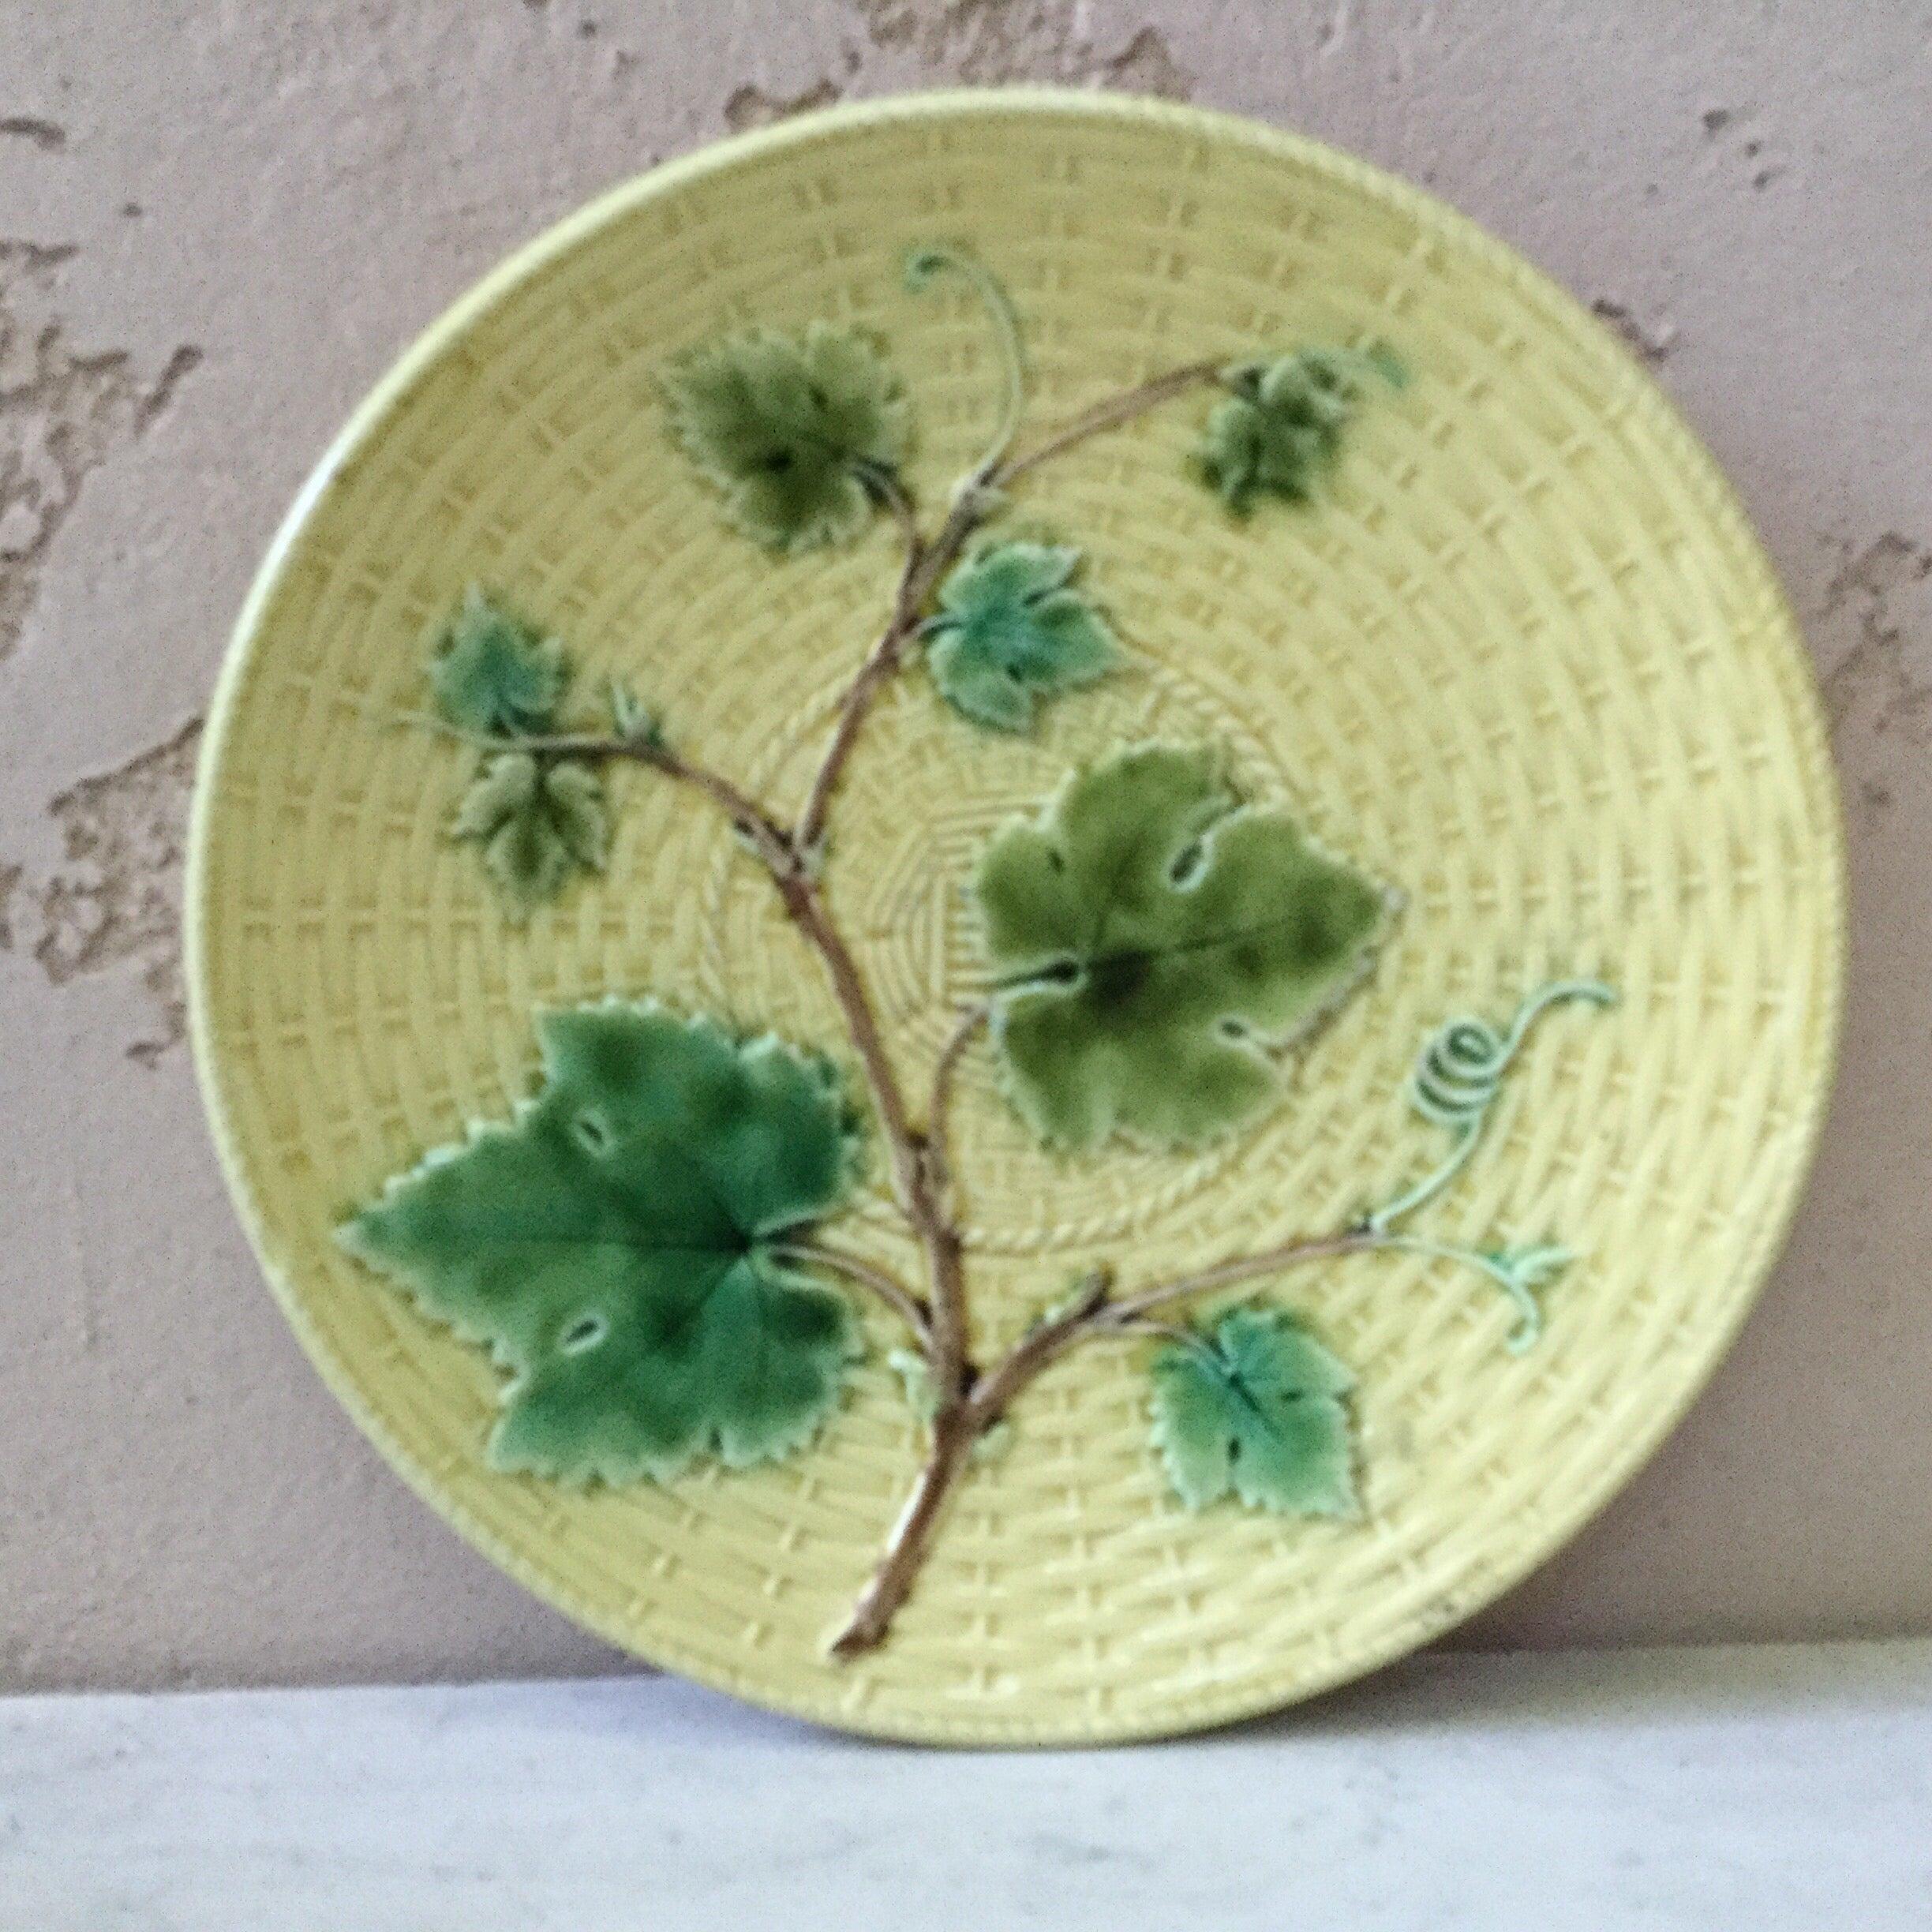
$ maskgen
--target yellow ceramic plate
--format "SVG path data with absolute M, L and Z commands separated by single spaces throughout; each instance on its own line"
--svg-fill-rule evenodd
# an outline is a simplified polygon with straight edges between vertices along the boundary
M 714 1686 L 826 1722 L 917 1739 L 1034 1743 L 1126 1739 L 1214 1723 L 1305 1696 L 1418 1646 L 1492 1599 L 1573 1533 L 1651 1453 L 1709 1373 L 1762 1280 L 1794 1204 L 1829 1084 L 1844 926 L 1836 796 L 1805 658 L 1779 588 L 1714 467 L 1648 380 L 1574 302 L 1440 204 L 1309 142 L 1193 110 L 1056 94 L 952 95 L 843 110 L 724 144 L 620 189 L 526 249 L 437 324 L 358 411 L 294 509 L 250 597 L 220 689 L 197 802 L 189 906 L 195 1039 L 222 1157 L 271 1283 L 331 1387 L 423 1497 L 528 1587 L 620 1645 Z M 652 375 L 668 354 L 747 320 L 858 320 L 887 338 L 922 425 L 912 476 L 930 499 L 984 437 L 994 375 L 983 320 L 961 294 L 905 292 L 904 251 L 934 238 L 968 243 L 1006 280 L 1025 323 L 1040 424 L 1169 364 L 1273 343 L 1387 338 L 1413 380 L 1365 413 L 1322 507 L 1231 523 L 1186 471 L 1206 403 L 1180 402 L 1022 486 L 1015 508 L 1083 543 L 1136 665 L 1013 739 L 972 732 L 910 677 L 880 707 L 841 800 L 834 889 L 908 1067 L 933 1054 L 975 956 L 959 884 L 986 833 L 1081 758 L 1129 736 L 1226 740 L 1247 781 L 1408 897 L 1375 975 L 1296 1066 L 1290 1097 L 1260 1128 L 1195 1157 L 1041 1155 L 972 1059 L 959 1125 L 982 1341 L 1009 1340 L 1085 1265 L 1113 1257 L 1146 1276 L 1346 1219 L 1440 1149 L 1402 1099 L 1417 1044 L 1451 1013 L 1503 1017 L 1538 980 L 1589 972 L 1621 990 L 1615 1012 L 1549 1022 L 1437 1227 L 1461 1239 L 1564 1237 L 1578 1252 L 1535 1350 L 1508 1354 L 1509 1310 L 1482 1280 L 1417 1256 L 1355 1256 L 1279 1285 L 1357 1372 L 1365 1518 L 1350 1525 L 1178 1507 L 1148 1450 L 1146 1365 L 1119 1347 L 1074 1355 L 1029 1393 L 1009 1454 L 967 1480 L 919 1589 L 884 1649 L 849 1666 L 823 1654 L 898 1507 L 919 1451 L 883 1326 L 835 1423 L 811 1453 L 760 1471 L 584 1493 L 492 1472 L 481 1457 L 498 1378 L 335 1247 L 333 1223 L 388 1175 L 531 1089 L 535 1008 L 643 991 L 813 1042 L 840 1038 L 821 979 L 718 821 L 660 784 L 629 787 L 608 873 L 518 928 L 444 829 L 466 768 L 451 749 L 381 721 L 421 702 L 425 650 L 474 578 L 567 638 L 589 678 L 617 670 L 671 708 L 680 740 L 780 801 L 805 784 L 838 692 L 886 612 L 895 556 L 886 519 L 854 548 L 772 564 L 731 530 L 668 440 Z M 886 1262 L 912 1260 L 882 1197 L 843 1230 Z

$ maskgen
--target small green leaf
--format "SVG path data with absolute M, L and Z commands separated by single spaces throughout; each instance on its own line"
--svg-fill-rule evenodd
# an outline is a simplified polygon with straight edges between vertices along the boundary
M 1352 1518 L 1360 1515 L 1349 1397 L 1354 1380 L 1345 1365 L 1291 1316 L 1278 1310 L 1238 1309 L 1224 1316 L 1211 1334 L 1163 1349 L 1153 1362 L 1153 1440 L 1177 1496 L 1191 1510 L 1200 1511 L 1232 1492 L 1249 1507 L 1270 1511 Z
M 608 702 L 613 728 L 618 736 L 629 743 L 661 747 L 665 743 L 661 721 L 650 708 L 646 706 L 627 683 L 613 676 L 608 684 Z
M 1339 456 L 1342 436 L 1372 375 L 1398 388 L 1406 380 L 1402 365 L 1386 347 L 1378 346 L 1365 352 L 1315 348 L 1230 369 L 1222 379 L 1231 392 L 1210 414 L 1198 459 L 1204 478 L 1236 515 L 1245 516 L 1263 494 L 1294 503 L 1305 503 Z
M 343 1247 L 409 1290 L 424 1310 L 489 1352 L 508 1376 L 488 1453 L 495 1466 L 576 1481 L 670 1478 L 704 1454 L 735 1468 L 786 1455 L 812 1437 L 836 1403 L 855 1349 L 856 1326 L 844 1295 L 803 1274 L 784 1258 L 786 1239 L 843 1204 L 855 1165 L 850 1118 L 831 1070 L 771 1039 L 742 1043 L 708 1020 L 686 1021 L 654 1006 L 612 1003 L 544 1014 L 537 1021 L 545 1084 L 508 1123 L 478 1126 L 463 1144 L 432 1154 L 338 1230 Z
M 508 614 L 474 585 L 431 660 L 429 673 L 436 708 L 447 721 L 467 732 L 505 738 L 539 734 L 549 730 L 568 675 L 561 646 Z
M 610 820 L 601 779 L 588 764 L 567 758 L 545 759 L 514 751 L 490 756 L 457 808 L 451 828 L 453 837 L 480 844 L 485 867 L 515 909 L 522 913 L 555 897 L 575 872 L 601 871 L 607 855 Z
M 941 695 L 960 713 L 993 728 L 1024 732 L 1032 722 L 1036 698 L 1094 682 L 1118 662 L 1117 643 L 1106 621 L 1083 594 L 1069 586 L 1081 560 L 1076 549 L 1024 541 L 988 544 L 955 567 L 939 588 L 938 611 L 923 627 L 930 670 Z
M 895 376 L 877 350 L 858 331 L 814 321 L 797 338 L 758 328 L 695 349 L 672 365 L 661 378 L 676 438 L 703 475 L 724 492 L 728 515 L 747 534 L 776 552 L 790 552 L 850 540 L 869 517 L 879 479 L 896 472 L 908 442 L 908 414 Z
M 912 1350 L 896 1347 L 887 1354 L 887 1364 L 900 1378 L 908 1406 L 922 1425 L 930 1425 L 938 1411 L 938 1395 L 926 1357 Z
M 1362 972 L 1383 919 L 1383 897 L 1365 878 L 1312 845 L 1286 814 L 1243 805 L 1225 780 L 1218 753 L 1154 745 L 1129 747 L 1072 779 L 1034 821 L 1010 824 L 990 842 L 975 881 L 995 985 L 993 1031 L 1009 1095 L 1024 1118 L 1049 1144 L 1090 1148 L 1118 1129 L 1167 1147 L 1198 1144 L 1252 1114 L 1279 1090 L 1268 1050 L 1339 998 Z

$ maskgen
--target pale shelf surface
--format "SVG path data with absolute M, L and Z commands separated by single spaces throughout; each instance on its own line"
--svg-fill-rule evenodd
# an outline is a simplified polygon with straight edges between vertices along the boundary
M 1353 1932 L 1608 1932 L 1694 1926 L 1704 1932 L 1922 1928 L 1932 1914 L 1932 1643 L 1424 1660 L 1297 1714 L 1181 1744 L 1103 1752 L 968 1754 L 885 1748 L 821 1734 L 663 1678 L 431 1688 L 23 1698 L 0 1702 L 0 1928 L 12 1932 L 704 1932 L 773 1923 L 795 1932 L 974 1924 L 998 1932 L 1346 1926 Z

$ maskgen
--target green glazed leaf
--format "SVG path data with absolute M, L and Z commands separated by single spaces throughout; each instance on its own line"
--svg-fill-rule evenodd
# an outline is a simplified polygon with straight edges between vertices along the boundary
M 848 541 L 871 513 L 878 481 L 896 470 L 908 442 L 908 416 L 895 376 L 866 338 L 856 331 L 815 321 L 799 337 L 756 328 L 691 350 L 665 371 L 661 380 L 676 438 L 702 474 L 724 492 L 728 515 L 745 534 L 776 552 L 789 552 Z
M 623 680 L 614 677 L 609 680 L 606 691 L 612 727 L 616 735 L 628 743 L 660 747 L 665 743 L 662 722 L 655 712 L 644 704 L 631 686 Z
M 582 762 L 511 751 L 489 756 L 459 804 L 451 827 L 453 837 L 481 844 L 485 866 L 517 912 L 526 914 L 537 904 L 556 897 L 575 872 L 601 871 L 608 848 L 609 817 L 601 782 L 593 769 Z
M 479 1126 L 463 1144 L 432 1154 L 338 1230 L 348 1252 L 403 1286 L 427 1312 L 480 1345 L 510 1374 L 487 1453 L 493 1466 L 572 1481 L 669 1479 L 705 1454 L 735 1468 L 784 1456 L 810 1440 L 835 1404 L 855 1351 L 855 1326 L 844 1297 L 788 1264 L 783 1241 L 844 1202 L 853 1178 L 853 1125 L 833 1072 L 772 1039 L 742 1043 L 708 1020 L 687 1021 L 653 1005 L 607 1004 L 544 1014 L 537 1022 L 545 1084 L 508 1123 Z
M 987 545 L 955 567 L 939 588 L 937 612 L 923 626 L 929 665 L 938 691 L 955 710 L 978 722 L 1002 731 L 1024 731 L 1032 724 L 1037 698 L 1093 682 L 1118 663 L 1118 649 L 1108 624 L 1084 595 L 1069 586 L 1081 560 L 1075 549 L 1021 541 Z
M 1406 379 L 1401 364 L 1386 349 L 1363 353 L 1314 347 L 1269 361 L 1239 365 L 1223 377 L 1231 393 L 1211 412 L 1198 457 L 1203 477 L 1237 515 L 1245 516 L 1264 494 L 1297 504 L 1306 501 L 1339 456 L 1343 431 L 1355 412 L 1372 376 L 1398 388 Z
M 1151 745 L 1129 747 L 1072 778 L 1033 822 L 1016 822 L 994 836 L 975 881 L 995 984 L 993 1029 L 1009 1094 L 1023 1117 L 1050 1144 L 1083 1149 L 1121 1129 L 1166 1147 L 1198 1144 L 1251 1115 L 1278 1090 L 1268 1050 L 1343 994 L 1363 971 L 1383 917 L 1383 895 L 1366 878 L 1312 846 L 1286 814 L 1243 805 L 1225 780 L 1219 752 Z
M 906 1348 L 896 1348 L 889 1352 L 886 1361 L 900 1380 L 908 1407 L 919 1423 L 929 1427 L 938 1413 L 938 1396 L 928 1362 L 922 1354 Z
M 541 733 L 549 729 L 568 676 L 561 646 L 504 611 L 474 585 L 431 660 L 429 675 L 437 710 L 449 723 L 466 731 L 489 736 L 511 737 Z
M 1352 1518 L 1360 1515 L 1350 1416 L 1346 1400 L 1354 1384 L 1350 1370 L 1293 1317 L 1280 1311 L 1240 1309 L 1223 1316 L 1211 1335 L 1163 1349 L 1153 1362 L 1153 1441 L 1177 1496 L 1191 1511 L 1204 1509 L 1232 1492 L 1251 1508 L 1275 1512 Z

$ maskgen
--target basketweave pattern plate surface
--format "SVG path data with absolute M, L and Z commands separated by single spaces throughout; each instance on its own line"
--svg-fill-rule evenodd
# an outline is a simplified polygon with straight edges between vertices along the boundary
M 724 144 L 622 188 L 530 247 L 437 324 L 357 414 L 290 519 L 249 600 L 221 687 L 196 804 L 189 912 L 194 1035 L 223 1160 L 271 1283 L 327 1381 L 399 1470 L 460 1532 L 544 1598 L 637 1654 L 773 1707 L 908 1739 L 999 1743 L 1121 1739 L 1203 1725 L 1282 1705 L 1413 1649 L 1486 1603 L 1559 1544 L 1641 1465 L 1706 1378 L 1762 1281 L 1793 1208 L 1829 1082 L 1842 970 L 1842 867 L 1834 786 L 1804 652 L 1773 577 L 1714 467 L 1649 380 L 1573 301 L 1441 204 L 1328 149 L 1232 119 L 1148 103 L 1021 94 L 940 96 L 844 110 Z M 1619 990 L 1613 1012 L 1548 1028 L 1446 1214 L 1470 1232 L 1561 1230 L 1578 1254 L 1533 1353 L 1510 1355 L 1502 1298 L 1418 1256 L 1361 1255 L 1297 1275 L 1281 1294 L 1355 1369 L 1366 1517 L 1356 1525 L 1178 1507 L 1149 1453 L 1146 1373 L 1119 1347 L 1074 1354 L 1032 1388 L 1009 1454 L 964 1483 L 919 1586 L 882 1649 L 843 1666 L 823 1653 L 900 1504 L 919 1453 L 884 1327 L 814 1452 L 755 1471 L 579 1493 L 485 1466 L 496 1374 L 336 1248 L 334 1222 L 389 1175 L 532 1089 L 536 1008 L 644 992 L 808 1042 L 841 1039 L 818 971 L 717 819 L 665 786 L 629 796 L 606 874 L 519 927 L 444 829 L 463 774 L 432 743 L 380 721 L 418 704 L 424 653 L 466 584 L 480 577 L 569 641 L 586 679 L 620 672 L 672 712 L 680 740 L 781 801 L 807 783 L 839 690 L 885 616 L 897 561 L 884 519 L 852 549 L 768 564 L 670 453 L 651 377 L 668 354 L 727 328 L 837 317 L 886 337 L 919 414 L 913 476 L 930 497 L 983 439 L 993 369 L 983 321 L 968 301 L 909 296 L 897 270 L 911 244 L 967 243 L 1005 279 L 1025 324 L 1039 423 L 1181 360 L 1376 332 L 1397 347 L 1413 380 L 1361 419 L 1320 512 L 1237 527 L 1186 473 L 1200 410 L 1179 403 L 1069 456 L 1018 505 L 1084 545 L 1135 666 L 1013 739 L 968 732 L 909 679 L 881 704 L 841 798 L 833 888 L 908 1065 L 936 1053 L 975 953 L 963 879 L 989 830 L 1049 792 L 1069 765 L 1129 737 L 1226 741 L 1244 781 L 1407 897 L 1371 980 L 1298 1056 L 1288 1098 L 1258 1129 L 1193 1155 L 1045 1155 L 1022 1131 L 976 1055 L 962 1082 L 957 1157 L 968 1190 L 979 1335 L 1006 1342 L 1088 1264 L 1126 1252 L 1151 1275 L 1340 1223 L 1418 1159 L 1402 1088 L 1421 1039 L 1453 1013 L 1499 1019 L 1543 979 L 1593 972 Z M 917 1260 L 877 1187 L 845 1230 L 882 1261 Z

